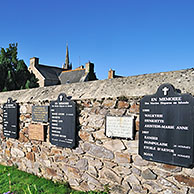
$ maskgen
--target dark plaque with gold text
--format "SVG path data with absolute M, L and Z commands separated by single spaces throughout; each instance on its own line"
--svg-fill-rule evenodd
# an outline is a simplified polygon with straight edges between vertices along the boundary
M 74 102 L 67 98 L 65 94 L 60 94 L 58 97 L 57 101 L 51 101 L 50 106 L 50 141 L 51 143 L 60 147 L 71 148 L 75 147 L 76 119 L 76 109 L 75 102 Z
M 12 98 L 8 98 L 7 103 L 6 102 L 3 106 L 3 133 L 5 137 L 13 138 L 17 139 L 19 134 L 19 126 L 18 128 L 19 121 L 18 123 L 19 117 L 18 104 L 15 102 L 13 102 Z
M 140 125 L 139 148 L 139 153 L 143 158 L 147 160 L 170 164 L 179 166 L 188 167 L 193 166 L 194 161 L 193 157 L 194 151 L 193 147 L 194 141 L 194 100 L 192 96 L 188 94 L 182 94 L 178 93 L 176 89 L 170 84 L 162 84 L 158 89 L 156 94 L 144 97 L 141 101 L 140 106 Z
M 39 122 L 48 122 L 48 106 L 32 106 L 32 121 Z

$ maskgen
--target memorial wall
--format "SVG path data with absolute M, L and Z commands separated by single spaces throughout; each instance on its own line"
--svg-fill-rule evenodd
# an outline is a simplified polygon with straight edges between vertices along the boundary
M 192 86 L 194 73 L 193 69 L 179 71 L 144 75 L 108 80 L 63 85 L 0 93 L 0 127 L 1 131 L 0 148 L 0 163 L 6 165 L 16 165 L 21 170 L 54 180 L 63 181 L 68 181 L 73 188 L 80 190 L 102 190 L 108 186 L 112 193 L 176 193 L 185 194 L 194 192 L 193 147 L 193 116 L 193 93 Z

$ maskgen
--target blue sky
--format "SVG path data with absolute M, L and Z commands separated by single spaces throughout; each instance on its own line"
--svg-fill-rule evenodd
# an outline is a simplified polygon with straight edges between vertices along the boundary
M 19 58 L 24 60 L 27 65 L 29 65 L 29 59 L 34 56 L 40 58 L 40 63 L 49 65 L 60 66 L 65 62 L 65 54 L 66 44 L 68 41 L 70 56 L 70 60 L 73 64 L 73 69 L 89 61 L 94 63 L 97 76 L 100 79 L 106 79 L 110 68 L 116 70 L 116 74 L 126 76 L 183 69 L 194 67 L 194 0 L 16 0 L 5 1 L 1 0 L 0 5 L 0 47 L 8 48 L 9 43 L 18 43 Z

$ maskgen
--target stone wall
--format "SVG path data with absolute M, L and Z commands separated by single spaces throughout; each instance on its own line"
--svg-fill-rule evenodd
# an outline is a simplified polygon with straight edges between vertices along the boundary
M 144 161 L 138 154 L 139 107 L 140 100 L 143 95 L 155 93 L 159 85 L 166 82 L 172 83 L 177 88 L 193 94 L 192 86 L 194 81 L 193 77 L 194 69 L 173 72 L 145 75 L 109 80 L 72 84 L 34 89 L 1 93 L 0 98 L 1 105 L 6 102 L 8 97 L 12 97 L 13 100 L 17 100 L 20 106 L 20 136 L 18 140 L 3 137 L 2 129 L 2 109 L 0 109 L 0 127 L 1 131 L 0 154 L 0 163 L 6 165 L 17 165 L 21 170 L 51 179 L 61 181 L 68 181 L 72 187 L 81 190 L 103 190 L 106 184 L 111 189 L 111 193 L 116 193 L 120 194 L 125 193 L 162 193 L 166 194 L 175 193 L 179 194 L 194 193 L 194 170 L 190 169 L 152 162 Z M 29 137 L 29 124 L 33 123 L 31 118 L 32 110 L 32 105 L 49 105 L 51 100 L 56 100 L 58 95 L 63 92 L 72 97 L 77 103 L 77 129 L 78 133 L 77 138 L 78 146 L 74 149 L 56 147 L 49 142 L 49 127 L 48 123 L 43 124 L 47 126 L 47 136 L 45 141 L 31 140 Z M 105 117 L 107 114 L 112 115 L 131 115 L 135 116 L 135 140 L 128 140 L 116 138 L 109 138 L 105 136 Z

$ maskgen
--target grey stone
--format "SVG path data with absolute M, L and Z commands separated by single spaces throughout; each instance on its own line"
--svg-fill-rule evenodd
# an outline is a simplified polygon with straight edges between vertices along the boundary
M 89 154 L 95 157 L 101 158 L 112 159 L 114 158 L 114 155 L 112 151 L 108 150 L 105 148 L 101 146 L 98 146 L 94 144 L 88 143 L 84 143 L 83 148 L 84 151 L 88 153 L 86 154 Z
M 134 160 L 134 164 L 137 166 L 147 166 L 148 165 L 148 161 L 147 161 L 143 159 L 142 158 L 142 157 L 138 155 L 139 156 L 136 156 Z
M 116 167 L 112 169 L 118 174 L 122 176 L 125 176 L 131 174 L 132 170 L 131 172 L 131 169 L 125 167 L 119 166 Z
M 95 177 L 99 176 L 98 175 L 98 173 L 95 167 L 91 166 L 89 166 L 88 172 Z
M 150 169 L 147 169 L 142 172 L 142 177 L 147 180 L 155 180 L 157 177 L 157 175 L 153 173 Z
M 103 165 L 102 161 L 98 160 L 100 159 L 87 158 L 88 160 L 89 166 L 93 166 L 94 167 L 98 170 L 100 170 L 101 169 Z
M 83 179 L 84 177 L 84 180 L 87 180 L 89 184 L 90 186 L 90 184 L 95 185 L 102 186 L 102 185 L 98 180 L 88 173 L 84 173 L 82 176 Z
M 25 155 L 23 151 L 17 148 L 11 148 L 11 155 L 14 157 L 24 157 Z
M 127 189 L 120 185 L 116 185 L 112 186 L 112 187 L 110 191 L 111 191 L 111 194 L 126 194 L 127 193 L 129 189 Z
M 88 163 L 87 159 L 81 159 L 77 162 L 76 167 L 77 168 L 80 170 L 85 171 L 89 170 L 88 169 Z
M 147 193 L 147 189 L 143 189 L 141 185 L 137 185 L 136 184 L 132 185 L 132 187 L 133 191 L 139 194 L 146 194 Z
M 141 174 L 141 170 L 137 169 L 139 168 L 133 167 L 132 168 L 132 173 L 134 173 L 136 175 L 140 176 Z
M 84 152 L 81 147 L 77 147 L 74 151 L 73 149 L 73 153 L 76 154 L 83 154 Z
M 194 188 L 192 188 L 189 190 L 189 194 L 194 194 Z
M 148 185 L 154 190 L 158 192 L 162 191 L 163 190 L 161 186 L 160 185 L 155 183 L 156 182 L 151 181 L 147 181 L 142 184 Z
M 111 140 L 104 142 L 104 147 L 114 152 L 116 151 L 120 151 L 125 149 L 125 147 L 121 140 L 117 139 L 113 140 Z
M 158 181 L 158 183 L 159 183 L 164 186 L 173 188 L 178 189 L 178 187 L 174 184 L 166 179 L 165 179 L 161 177 Z
M 136 185 L 140 184 L 140 183 L 139 179 L 134 175 L 132 174 L 130 175 L 125 177 L 124 180 L 125 180 L 131 185 L 136 184 Z
M 114 183 L 122 184 L 121 183 L 122 178 L 112 170 L 111 170 L 107 168 L 103 168 L 100 172 L 100 177 L 103 178 L 104 178 Z

